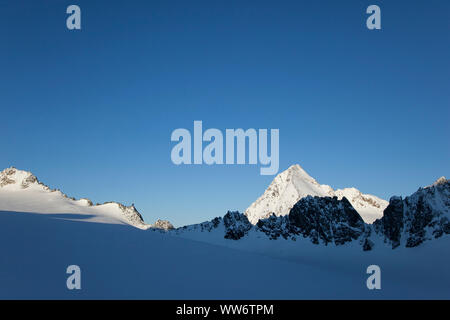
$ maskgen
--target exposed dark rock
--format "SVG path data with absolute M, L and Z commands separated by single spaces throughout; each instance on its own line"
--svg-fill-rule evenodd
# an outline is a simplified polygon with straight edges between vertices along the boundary
M 346 198 L 339 200 L 335 197 L 315 197 L 307 196 L 296 203 L 289 213 L 290 231 L 296 234 L 300 234 L 311 239 L 312 242 L 317 244 L 321 242 L 325 244 L 333 242 L 337 245 L 341 245 L 347 242 L 358 239 L 365 230 L 365 223 L 357 212 Z
M 362 218 L 345 197 L 340 200 L 336 197 L 317 197 L 308 196 L 301 199 L 293 206 L 288 215 L 278 217 L 273 214 L 267 218 L 259 220 L 255 226 L 251 224 L 246 215 L 236 212 L 228 212 L 223 218 L 219 217 L 203 223 L 176 229 L 177 233 L 199 230 L 203 232 L 210 232 L 223 226 L 223 238 L 237 240 L 245 236 L 252 230 L 263 234 L 272 240 L 282 238 L 294 241 L 299 238 L 306 238 L 315 244 L 326 244 L 344 245 L 357 240 L 363 251 L 369 251 L 374 249 L 376 237 L 382 237 L 393 249 L 399 246 L 414 247 L 429 239 L 441 237 L 446 234 L 450 234 L 450 222 L 448 217 L 450 210 L 450 189 L 448 180 L 440 179 L 429 187 L 420 189 L 412 195 L 403 199 L 399 197 L 392 197 L 388 206 L 384 212 L 384 216 L 372 225 L 365 224 Z
M 223 219 L 224 224 L 225 228 L 225 233 L 224 238 L 229 239 L 237 240 L 243 237 L 252 228 L 252 224 L 248 220 L 247 216 L 236 211 L 232 212 L 233 211 L 228 211 L 225 215 Z
M 266 234 L 270 239 L 275 240 L 281 236 L 286 239 L 293 238 L 291 231 L 290 222 L 288 216 L 276 217 L 273 213 L 273 215 L 266 219 L 262 219 L 258 221 L 256 225 L 258 229 Z
M 403 201 L 401 197 L 392 197 L 388 206 L 384 211 L 382 218 L 374 222 L 374 227 L 376 231 L 381 232 L 389 239 L 392 244 L 392 248 L 399 246 L 400 242 L 401 233 L 403 229 Z
M 445 234 L 449 234 L 450 229 L 448 216 L 450 209 L 450 182 L 444 178 L 441 178 L 432 185 L 425 188 L 421 188 L 416 192 L 410 196 L 403 199 L 400 197 L 392 197 L 388 206 L 384 212 L 384 216 L 373 224 L 377 233 L 382 235 L 394 248 L 398 247 L 403 242 L 406 247 L 416 247 L 425 241 L 440 237 Z

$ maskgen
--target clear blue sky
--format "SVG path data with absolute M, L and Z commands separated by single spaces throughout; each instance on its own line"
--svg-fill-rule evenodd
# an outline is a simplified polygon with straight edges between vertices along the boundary
M 259 166 L 175 166 L 170 159 L 170 133 L 181 126 L 192 130 L 193 120 L 202 120 L 205 128 L 280 128 L 280 171 L 297 162 L 318 181 L 336 188 L 352 186 L 387 199 L 392 195 L 406 195 L 444 175 L 449 176 L 450 1 L 214 1 L 60 1 L 0 1 L 0 103 L 2 138 L 0 142 L 0 168 L 12 166 L 31 171 L 47 184 L 75 197 L 90 197 L 95 203 L 113 200 L 136 205 L 149 223 L 158 218 L 170 219 L 175 225 L 199 222 L 224 214 L 228 209 L 245 210 L 266 188 L 274 177 L 259 175 Z M 82 31 L 66 30 L 66 6 L 77 3 L 82 9 Z M 382 30 L 370 31 L 365 27 L 366 7 L 371 4 L 380 5 L 382 13 Z

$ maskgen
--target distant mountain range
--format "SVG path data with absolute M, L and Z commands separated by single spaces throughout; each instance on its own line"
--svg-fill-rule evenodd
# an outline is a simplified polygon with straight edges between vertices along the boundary
M 450 182 L 443 177 L 428 187 L 422 188 L 410 196 L 404 199 L 394 196 L 388 202 L 373 195 L 363 194 L 355 188 L 333 190 L 330 186 L 320 184 L 310 176 L 298 165 L 294 165 L 277 176 L 260 198 L 255 201 L 244 213 L 230 212 L 221 217 L 205 222 L 175 229 L 169 221 L 158 220 L 152 225 L 146 224 L 134 205 L 128 206 L 115 202 L 94 205 L 88 198 L 78 200 L 68 197 L 58 190 L 53 190 L 43 184 L 30 172 L 9 168 L 0 172 L 0 211 L 32 212 L 42 214 L 60 214 L 62 218 L 71 219 L 71 215 L 83 216 L 83 221 L 118 224 L 128 224 L 141 229 L 160 230 L 178 236 L 210 242 L 215 242 L 219 239 L 238 240 L 245 238 L 264 238 L 272 240 L 283 239 L 291 241 L 309 241 L 314 244 L 328 245 L 333 244 L 337 246 L 355 243 L 367 252 L 379 246 L 399 247 L 415 247 L 428 240 L 439 238 L 450 233 Z

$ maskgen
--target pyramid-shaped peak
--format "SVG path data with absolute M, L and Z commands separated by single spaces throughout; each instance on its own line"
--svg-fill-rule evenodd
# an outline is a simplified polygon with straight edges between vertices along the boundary
M 287 171 L 292 172 L 302 173 L 306 173 L 306 171 L 298 164 L 293 164 L 295 165 L 291 165 L 287 170 Z
M 303 170 L 303 168 L 298 164 L 294 164 L 292 165 L 287 169 L 290 170 Z
M 273 213 L 277 216 L 287 215 L 294 205 L 301 199 L 308 196 L 325 197 L 332 197 L 336 196 L 339 199 L 346 198 L 365 220 L 370 223 L 381 216 L 384 209 L 388 204 L 388 202 L 372 195 L 367 194 L 363 194 L 356 188 L 349 188 L 334 190 L 330 185 L 321 184 L 312 177 L 298 164 L 294 164 L 284 171 L 277 175 L 265 192 L 254 202 L 248 207 L 245 213 L 251 223 L 256 224 L 259 220 L 269 218 Z
M 268 188 L 245 212 L 245 214 L 251 223 L 255 224 L 258 220 L 267 218 L 273 214 L 278 215 L 286 215 L 295 203 L 302 198 L 308 195 L 325 197 L 334 195 L 334 191 L 329 185 L 321 185 L 313 178 L 299 165 L 295 164 L 279 174 L 272 182 Z
M 301 178 L 305 178 L 308 180 L 315 181 L 315 179 L 310 176 L 299 164 L 296 164 L 292 165 L 287 169 L 279 174 L 280 175 L 286 175 L 293 176 Z
M 296 164 L 291 166 L 286 170 L 282 172 L 274 179 L 274 183 L 279 184 L 281 183 L 285 185 L 289 184 L 293 185 L 297 189 L 304 189 L 306 185 L 311 185 L 315 187 L 321 186 L 318 181 L 308 174 L 299 164 Z M 323 185 L 328 193 L 331 189 L 329 186 Z

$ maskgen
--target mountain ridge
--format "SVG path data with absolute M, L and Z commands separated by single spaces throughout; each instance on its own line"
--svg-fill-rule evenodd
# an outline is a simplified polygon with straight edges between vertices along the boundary
M 298 165 L 294 165 L 276 177 L 265 193 L 271 192 L 277 196 L 281 193 L 292 197 L 294 190 L 299 194 L 307 188 L 321 195 L 307 195 L 299 198 L 289 210 L 288 214 L 278 215 L 273 212 L 255 223 L 251 221 L 251 216 L 247 212 L 229 211 L 223 216 L 202 223 L 176 228 L 168 221 L 158 219 L 154 224 L 147 224 L 134 205 L 128 206 L 115 202 L 109 202 L 94 205 L 91 200 L 84 198 L 78 200 L 69 197 L 57 189 L 51 189 L 30 172 L 10 167 L 0 172 L 0 211 L 32 212 L 44 214 L 67 214 L 67 220 L 83 217 L 84 221 L 127 224 L 144 230 L 150 229 L 182 236 L 200 232 L 215 232 L 219 238 L 234 240 L 245 238 L 250 234 L 274 240 L 281 238 L 295 241 L 304 238 L 315 244 L 327 244 L 344 245 L 351 242 L 358 242 L 364 251 L 372 250 L 376 243 L 383 243 L 394 248 L 400 246 L 413 247 L 450 233 L 450 182 L 443 176 L 430 185 L 422 188 L 406 198 L 392 196 L 380 217 L 371 224 L 366 222 L 361 212 L 357 210 L 358 201 L 362 199 L 367 203 L 380 207 L 379 203 L 371 202 L 374 196 L 365 195 L 355 188 L 350 188 L 333 190 L 330 186 L 320 184 Z M 286 201 L 280 204 L 275 201 L 273 206 L 286 206 L 290 203 Z M 296 183 L 288 184 L 293 180 L 300 180 Z
M 300 199 L 309 195 L 323 197 L 331 197 L 336 196 L 340 199 L 346 197 L 352 204 L 362 217 L 366 223 L 371 223 L 382 216 L 382 212 L 388 205 L 387 201 L 375 196 L 368 194 L 364 194 L 355 188 L 334 189 L 328 185 L 324 185 L 320 184 L 313 178 L 299 165 L 295 164 L 290 167 L 276 176 L 263 194 L 246 209 L 244 213 L 252 224 L 256 224 L 258 220 L 267 218 L 273 214 L 277 216 L 287 215 L 289 211 Z
M 237 240 L 251 238 L 265 238 L 269 240 L 275 240 L 282 239 L 296 242 L 306 240 L 316 245 L 330 245 L 343 246 L 355 243 L 364 251 L 370 251 L 377 247 L 390 247 L 394 249 L 400 246 L 408 248 L 416 247 L 427 241 L 440 238 L 450 234 L 450 181 L 444 178 L 426 188 L 420 188 L 414 194 L 404 198 L 396 196 L 391 197 L 389 204 L 384 211 L 383 217 L 370 224 L 365 223 L 360 215 L 345 196 L 340 199 L 336 196 L 331 197 L 307 196 L 300 199 L 291 209 L 288 215 L 277 216 L 274 214 L 264 219 L 260 219 L 255 226 L 250 222 L 247 215 L 236 211 L 228 211 L 224 217 L 217 217 L 210 221 L 171 230 L 174 234 L 191 239 L 198 238 L 201 233 L 206 234 L 204 241 L 216 241 L 221 238 L 232 240 Z
M 37 177 L 28 171 L 16 169 L 15 167 L 9 167 L 0 172 L 0 200 L 1 206 L 0 210 L 11 211 L 29 212 L 45 214 L 70 213 L 83 214 L 89 217 L 86 219 L 95 222 L 118 223 L 125 223 L 141 229 L 147 229 L 151 226 L 145 223 L 142 216 L 134 205 L 126 206 L 120 203 L 112 201 L 94 205 L 90 199 L 86 198 L 76 199 L 68 196 L 58 189 L 52 189 L 43 183 L 39 181 Z M 25 196 L 21 193 L 26 192 Z

